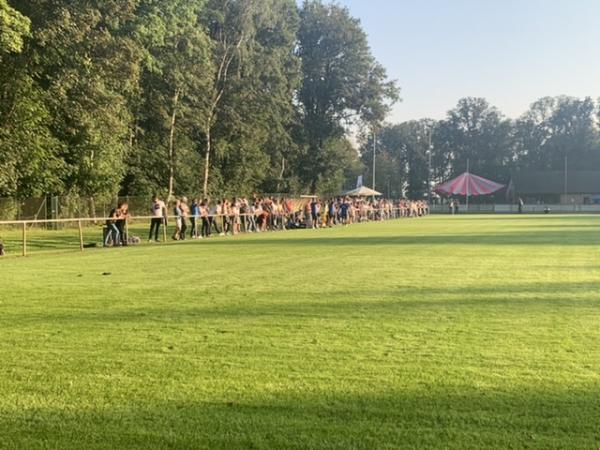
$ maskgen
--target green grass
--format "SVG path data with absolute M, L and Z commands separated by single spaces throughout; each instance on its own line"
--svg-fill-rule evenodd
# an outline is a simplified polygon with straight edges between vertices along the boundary
M 77 222 L 65 224 L 58 232 L 41 226 L 27 226 L 27 255 L 49 252 L 53 253 L 74 251 L 80 248 L 79 232 L 77 228 Z M 0 226 L 0 241 L 4 244 L 8 257 L 21 256 L 23 247 L 22 230 L 20 226 Z M 83 237 L 85 246 L 92 244 L 102 248 L 104 222 L 99 222 L 95 224 L 88 223 L 83 229 Z M 148 226 L 147 221 L 134 221 L 130 227 L 130 234 L 140 237 L 145 242 L 148 237 Z M 167 232 L 169 240 L 174 230 L 174 224 L 172 223 Z M 162 227 L 161 229 L 160 239 L 163 240 Z
M 123 249 L 48 254 L 0 260 L 0 449 L 399 449 L 600 449 L 600 216 L 474 217 L 434 217 L 318 231 L 312 230 Z

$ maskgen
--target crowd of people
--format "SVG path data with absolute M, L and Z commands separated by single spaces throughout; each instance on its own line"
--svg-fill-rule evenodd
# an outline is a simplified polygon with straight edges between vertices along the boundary
M 176 220 L 172 239 L 177 240 L 209 238 L 214 235 L 235 235 L 243 232 L 247 233 L 294 229 L 330 227 L 341 225 L 346 226 L 360 222 L 376 220 L 385 220 L 406 217 L 419 217 L 429 214 L 428 202 L 402 200 L 398 201 L 357 199 L 348 197 L 340 197 L 322 200 L 317 197 L 300 200 L 272 197 L 239 198 L 225 199 L 213 202 L 206 200 L 179 198 L 174 201 L 170 216 L 167 204 L 157 196 L 153 197 L 151 209 L 152 218 L 148 240 L 153 243 L 159 241 L 160 228 L 167 225 L 170 218 Z M 117 236 L 123 236 L 117 225 L 118 217 L 111 229 Z

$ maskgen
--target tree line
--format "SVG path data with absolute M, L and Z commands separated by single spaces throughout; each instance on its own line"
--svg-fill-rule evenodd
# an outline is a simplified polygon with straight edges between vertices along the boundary
M 360 157 L 348 139 L 347 129 L 381 122 L 398 96 L 398 88 L 371 54 L 365 32 L 345 7 L 309 0 L 298 6 L 295 0 L 0 0 L 0 195 L 21 197 L 68 193 L 85 196 L 146 195 L 154 191 L 171 194 L 227 195 L 263 192 L 335 191 L 361 170 Z
M 599 104 L 592 100 L 564 97 L 539 99 L 520 119 L 510 120 L 483 98 L 465 98 L 441 121 L 426 119 L 398 124 L 385 122 L 391 107 L 399 98 L 399 88 L 373 56 L 360 23 L 345 7 L 316 0 L 307 0 L 300 6 L 293 0 L 0 0 L 0 197 L 24 197 L 68 194 L 108 198 L 117 195 L 181 194 L 230 196 L 254 193 L 337 193 L 364 173 L 366 185 L 372 184 L 373 147 L 376 151 L 376 188 L 393 197 L 423 198 L 431 185 L 465 170 L 467 159 L 475 173 L 503 182 L 517 169 L 562 170 L 567 156 L 570 169 L 596 168 L 600 162 Z
M 366 183 L 370 185 L 372 181 L 373 148 L 376 148 L 376 184 L 378 189 L 391 196 L 406 196 L 412 198 L 424 198 L 428 193 L 428 183 L 434 185 L 466 171 L 469 162 L 471 172 L 504 183 L 508 182 L 515 171 L 565 171 L 565 164 L 568 170 L 600 170 L 600 103 L 590 98 L 581 99 L 562 96 L 542 98 L 532 104 L 527 112 L 514 121 L 508 118 L 482 98 L 465 98 L 460 100 L 455 108 L 448 112 L 445 119 L 437 121 L 426 119 L 382 126 L 374 135 L 363 136 L 362 159 L 367 169 Z

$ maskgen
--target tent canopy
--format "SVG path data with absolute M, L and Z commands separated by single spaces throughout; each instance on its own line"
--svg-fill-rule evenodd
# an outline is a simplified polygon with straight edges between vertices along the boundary
M 442 195 L 451 195 L 471 196 L 490 195 L 504 188 L 506 186 L 473 174 L 466 172 L 456 178 L 440 185 L 435 188 L 435 192 Z
M 352 197 L 367 197 L 382 196 L 383 194 L 367 187 L 363 186 L 346 192 L 341 195 Z

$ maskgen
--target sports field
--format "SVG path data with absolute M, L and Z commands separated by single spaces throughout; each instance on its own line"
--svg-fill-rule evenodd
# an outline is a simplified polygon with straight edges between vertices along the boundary
M 600 449 L 600 217 L 576 216 L 459 216 L 365 224 L 347 228 L 285 232 L 131 248 L 41 255 L 0 260 L 0 449 L 478 449 Z

